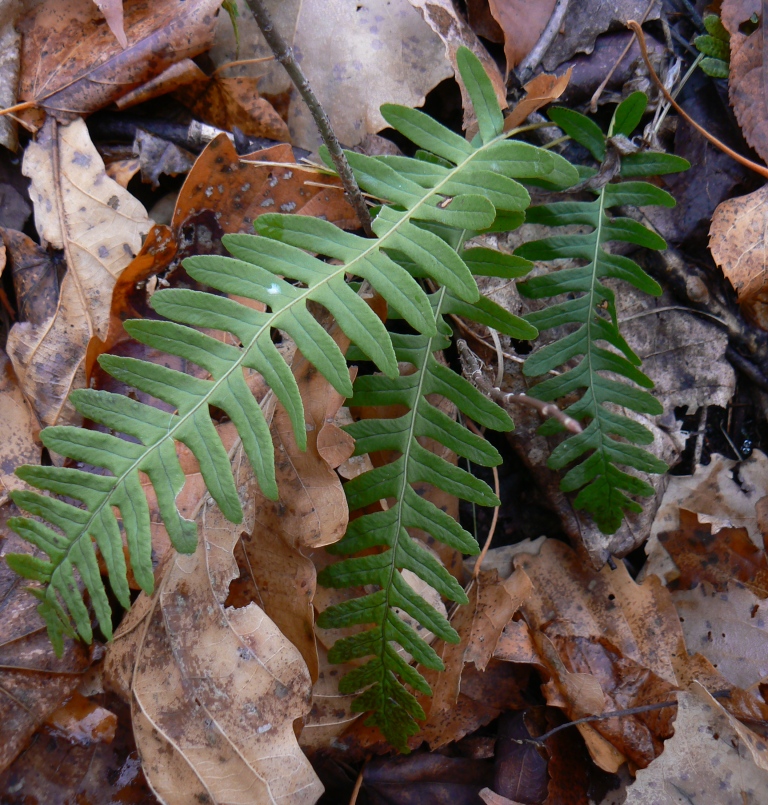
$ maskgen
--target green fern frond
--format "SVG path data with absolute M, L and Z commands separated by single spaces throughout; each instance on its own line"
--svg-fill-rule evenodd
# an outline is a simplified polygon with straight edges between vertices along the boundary
M 441 670 L 444 666 L 435 651 L 397 614 L 399 609 L 442 640 L 458 643 L 458 636 L 447 620 L 409 586 L 401 571 L 410 570 L 446 598 L 459 604 L 468 601 L 460 585 L 408 529 L 419 529 L 461 553 L 478 553 L 477 541 L 452 518 L 416 493 L 412 485 L 420 481 L 481 506 L 500 504 L 486 483 L 424 448 L 419 439 L 430 438 L 477 465 L 494 466 L 502 460 L 497 450 L 441 411 L 428 400 L 433 393 L 449 400 L 458 410 L 481 425 L 505 432 L 514 426 L 507 413 L 434 356 L 449 346 L 451 331 L 443 317 L 455 313 L 518 339 L 535 338 L 536 329 L 481 295 L 476 301 L 460 297 L 458 286 L 442 283 L 430 296 L 435 326 L 434 334 L 391 334 L 397 359 L 414 367 L 413 373 L 395 378 L 367 375 L 356 380 L 350 406 L 405 405 L 407 413 L 395 419 L 367 419 L 348 426 L 358 455 L 376 451 L 394 451 L 399 457 L 348 482 L 345 488 L 350 511 L 360 510 L 384 498 L 391 502 L 386 510 L 363 515 L 352 521 L 344 538 L 327 550 L 344 556 L 380 548 L 374 555 L 354 556 L 326 568 L 318 575 L 319 584 L 337 588 L 372 584 L 376 591 L 325 610 L 317 620 L 321 628 L 370 627 L 338 641 L 328 654 L 332 663 L 371 658 L 340 680 L 340 692 L 348 694 L 363 690 L 352 706 L 355 712 L 371 711 L 367 724 L 378 727 L 389 742 L 406 753 L 408 737 L 418 732 L 417 721 L 425 715 L 413 692 L 431 694 L 427 680 L 396 651 L 395 644 L 426 668 Z M 417 187 L 438 187 L 441 193 L 482 193 L 505 223 L 528 204 L 528 193 L 515 179 L 548 178 L 557 173 L 562 181 L 577 182 L 577 171 L 558 155 L 547 161 L 545 153 L 527 144 L 504 141 L 503 120 L 489 80 L 474 55 L 462 48 L 457 60 L 478 117 L 479 135 L 471 145 L 456 135 L 438 139 L 438 125 L 417 111 L 383 108 L 388 123 L 438 158 L 413 160 L 388 156 L 370 158 L 351 154 L 351 163 L 361 187 L 380 196 L 386 193 L 406 210 Z M 529 262 L 483 248 L 464 249 L 463 242 L 490 223 L 478 217 L 469 228 L 451 218 L 423 216 L 413 230 L 431 231 L 441 250 L 450 249 L 472 274 L 516 278 L 530 270 Z M 415 277 L 425 277 L 428 260 L 399 245 L 391 256 Z M 384 206 L 374 225 L 396 226 L 404 211 Z M 470 170 L 455 171 L 450 165 L 477 153 Z M 395 179 L 412 182 L 398 197 L 391 192 Z
M 527 221 L 554 227 L 573 225 L 592 227 L 589 234 L 562 235 L 524 244 L 515 253 L 526 259 L 543 261 L 566 258 L 582 261 L 583 265 L 530 279 L 518 286 L 522 295 L 540 300 L 567 294 L 568 299 L 525 317 L 541 331 L 565 325 L 576 325 L 569 334 L 529 355 L 524 366 L 525 375 L 540 376 L 571 361 L 578 361 L 573 367 L 534 386 L 532 394 L 548 402 L 583 389 L 582 397 L 565 411 L 577 420 L 590 420 L 583 432 L 569 437 L 552 452 L 548 466 L 560 470 L 588 453 L 588 457 L 571 468 L 563 478 L 562 487 L 566 492 L 580 490 L 574 504 L 590 512 L 603 532 L 612 533 L 620 526 L 625 511 L 641 511 L 639 504 L 627 495 L 652 495 L 652 486 L 617 467 L 622 466 L 648 473 L 663 473 L 667 465 L 637 445 L 649 444 L 654 438 L 648 429 L 616 411 L 617 405 L 642 414 L 661 414 L 661 405 L 647 390 L 654 384 L 639 370 L 640 360 L 622 337 L 617 322 L 614 292 L 603 283 L 606 278 L 620 279 L 649 294 L 659 295 L 662 288 L 631 259 L 604 249 L 609 242 L 627 243 L 653 249 L 664 249 L 663 239 L 632 219 L 610 215 L 608 211 L 619 206 L 675 205 L 671 195 L 648 182 L 605 183 L 593 201 L 566 201 L 528 209 Z M 597 160 L 602 160 L 610 143 L 591 120 L 571 110 L 552 109 L 549 117 L 575 140 L 585 146 Z M 621 176 L 649 175 L 684 170 L 689 163 L 672 155 L 639 153 L 621 158 Z M 632 134 L 645 106 L 643 94 L 637 92 L 618 107 L 608 136 Z M 556 421 L 543 425 L 542 432 L 552 433 L 559 429 Z
M 149 509 L 138 476 L 145 472 L 154 487 L 161 515 L 176 550 L 190 553 L 196 546 L 196 526 L 179 514 L 175 502 L 185 480 L 176 456 L 175 442 L 184 442 L 198 459 L 205 484 L 227 518 L 239 523 L 242 513 L 228 459 L 211 417 L 211 405 L 224 412 L 235 424 L 264 494 L 277 498 L 273 448 L 265 418 L 245 383 L 244 369 L 259 371 L 287 410 L 300 448 L 306 444 L 304 414 L 296 381 L 271 340 L 275 328 L 289 333 L 303 353 L 342 395 L 352 393 L 345 357 L 306 307 L 310 301 L 327 307 L 342 329 L 387 376 L 397 376 L 396 353 L 386 329 L 347 283 L 347 275 L 364 278 L 415 331 L 431 338 L 438 333 L 428 293 L 392 256 L 403 255 L 418 265 L 420 274 L 448 290 L 459 304 L 475 304 L 479 294 L 470 270 L 460 255 L 431 230 L 435 228 L 492 229 L 504 215 L 481 192 L 484 180 L 499 175 L 546 176 L 565 161 L 526 145 L 506 142 L 502 136 L 471 144 L 418 111 L 390 105 L 384 113 L 441 161 L 434 172 L 416 182 L 385 163 L 351 157 L 371 188 L 398 206 L 384 207 L 374 223 L 375 239 L 366 239 L 342 231 L 326 221 L 301 216 L 263 215 L 254 223 L 259 236 L 229 235 L 222 240 L 233 257 L 205 256 L 189 258 L 183 263 L 190 276 L 219 292 L 246 297 L 268 306 L 262 313 L 219 294 L 180 289 L 164 290 L 151 297 L 154 309 L 169 321 L 126 322 L 128 332 L 143 343 L 196 363 L 211 375 L 203 380 L 157 365 L 127 358 L 102 356 L 99 363 L 109 374 L 168 404 L 174 411 L 168 413 L 118 395 L 90 390 L 75 391 L 70 399 L 83 416 L 112 430 L 112 434 L 67 427 L 46 428 L 41 437 L 45 445 L 64 457 L 100 468 L 110 474 L 93 474 L 67 467 L 23 467 L 18 474 L 37 489 L 81 501 L 82 507 L 28 491 L 13 494 L 18 506 L 43 521 L 13 518 L 10 526 L 47 555 L 48 560 L 19 554 L 6 557 L 10 566 L 23 576 L 41 583 L 39 610 L 58 649 L 65 633 L 92 640 L 91 622 L 76 576 L 86 585 L 102 633 L 111 636 L 111 612 L 96 560 L 96 545 L 103 556 L 114 593 L 123 607 L 129 604 L 121 531 L 113 509 L 119 510 L 135 578 L 147 593 L 153 590 Z M 519 219 L 528 194 L 514 182 L 496 182 L 494 199 Z M 224 343 L 194 328 L 228 332 L 240 346 Z

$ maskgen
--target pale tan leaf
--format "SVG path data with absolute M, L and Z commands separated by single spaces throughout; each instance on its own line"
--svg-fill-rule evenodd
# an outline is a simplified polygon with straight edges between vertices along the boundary
M 768 750 L 764 740 L 730 716 L 706 690 L 694 682 L 688 691 L 679 692 L 674 736 L 665 742 L 663 753 L 646 768 L 639 771 L 635 783 L 627 789 L 626 805 L 677 805 L 681 803 L 701 802 L 710 805 L 742 805 L 763 803 L 768 785 Z
M 732 685 L 744 689 L 753 688 L 768 677 L 768 604 L 749 590 L 736 584 L 730 584 L 724 592 L 716 592 L 710 583 L 704 582 L 692 590 L 674 591 L 672 596 L 679 615 L 688 650 L 703 654 Z
M 155 599 L 154 607 L 135 630 L 142 633 L 132 680 L 134 726 L 148 782 L 164 803 L 188 803 L 193 796 L 207 796 L 210 803 L 315 803 L 323 788 L 297 744 L 292 722 L 309 711 L 311 684 L 306 666 L 299 653 L 255 603 L 239 609 L 224 606 L 230 583 L 238 574 L 233 552 L 243 526 L 229 523 L 214 504 L 205 501 L 199 515 L 200 542 L 195 555 L 174 557 Z M 253 524 L 248 464 L 239 449 L 232 460 L 246 509 L 245 526 Z
M 62 283 L 57 311 L 51 318 L 39 325 L 24 322 L 14 325 L 9 336 L 7 349 L 24 394 L 34 403 L 38 419 L 45 425 L 77 421 L 76 413 L 66 399 L 71 389 L 86 386 L 86 355 L 92 338 L 105 339 L 108 331 L 112 291 L 119 275 L 141 248 L 142 238 L 153 225 L 140 202 L 106 175 L 103 162 L 90 140 L 85 123 L 79 119 L 64 128 L 51 119 L 41 132 L 38 141 L 28 145 L 22 169 L 32 179 L 31 190 L 37 228 L 41 236 L 55 247 L 64 250 L 68 271 Z
M 128 46 L 128 42 L 124 28 L 123 9 L 122 0 L 92 0 L 103 15 L 110 29 L 124 50 Z
M 378 109 L 386 101 L 417 107 L 423 104 L 427 93 L 441 81 L 452 76 L 451 67 L 444 58 L 442 44 L 407 0 L 372 0 L 362 3 L 333 0 L 309 3 L 298 0 L 267 0 L 266 5 L 277 27 L 301 57 L 301 66 L 329 116 L 340 141 L 349 147 L 356 145 L 370 133 L 376 133 L 387 126 Z M 287 120 L 293 144 L 314 151 L 320 143 L 316 127 L 306 107 L 279 63 L 264 65 L 265 75 L 259 85 L 260 91 L 268 100 L 288 100 Z M 236 59 L 257 58 L 271 55 L 248 9 L 241 3 L 239 21 L 241 47 L 238 57 L 231 22 L 220 14 L 212 57 L 217 66 Z
M 0 349 L 0 432 L 3 436 L 0 446 L 0 505 L 8 501 L 8 494 L 11 490 L 26 488 L 26 484 L 13 473 L 15 469 L 24 464 L 40 464 L 42 446 L 38 437 L 39 427 L 29 404 L 22 393 L 8 357 Z

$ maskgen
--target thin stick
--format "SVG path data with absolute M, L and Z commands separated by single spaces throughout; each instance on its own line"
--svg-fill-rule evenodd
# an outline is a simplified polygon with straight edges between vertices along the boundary
M 547 52 L 559 31 L 569 5 L 569 0 L 557 0 L 550 19 L 536 44 L 530 52 L 518 66 L 515 73 L 522 86 L 527 82 Z
M 465 340 L 460 338 L 456 342 L 465 373 L 480 391 L 506 409 L 510 405 L 523 405 L 533 408 L 538 411 L 543 418 L 554 418 L 567 430 L 572 433 L 579 433 L 583 431 L 579 422 L 566 414 L 555 404 L 542 401 L 523 393 L 504 392 L 493 386 L 483 373 L 477 357 L 469 348 Z
M 551 730 L 536 738 L 521 739 L 507 738 L 515 743 L 540 745 L 544 744 L 547 739 L 565 729 L 584 723 L 589 723 L 664 709 L 679 706 L 677 701 L 672 700 L 664 702 L 630 708 L 581 718 L 559 725 Z M 730 694 L 728 690 L 723 691 L 716 691 L 710 694 L 715 698 L 727 698 Z
M 0 110 L 0 116 L 2 116 L 16 113 L 36 106 L 36 101 L 26 101 L 7 108 Z
M 346 193 L 348 200 L 355 210 L 366 234 L 372 235 L 370 215 L 367 206 L 327 115 L 312 89 L 309 82 L 295 58 L 292 49 L 275 27 L 270 16 L 261 0 L 246 0 L 263 35 L 278 62 L 283 66 L 307 105 L 333 161 Z
M 594 114 L 597 110 L 598 101 L 614 73 L 628 53 L 637 37 L 636 32 L 627 43 L 620 56 L 614 63 L 605 78 L 597 88 L 590 101 L 590 111 Z M 657 0 L 650 0 L 641 19 L 641 24 L 644 23 L 647 17 Z
M 476 561 L 473 573 L 473 579 L 477 577 L 481 570 L 483 562 L 490 548 L 498 522 L 500 507 L 496 506 L 494 509 L 492 520 L 489 531 L 482 549 Z M 497 466 L 491 467 L 494 479 L 494 490 L 497 498 L 500 498 L 500 483 Z
M 366 759 L 358 774 L 356 781 L 349 800 L 349 805 L 356 805 L 357 799 L 362 786 L 364 773 L 368 760 Z
M 768 178 L 768 167 L 752 161 L 734 151 L 711 134 L 688 115 L 674 99 L 656 73 L 650 61 L 643 31 L 636 21 L 632 20 L 627 23 L 628 27 L 634 31 L 637 36 L 643 58 L 651 78 L 665 98 L 678 113 L 686 121 L 712 144 L 737 162 L 754 171 L 765 178 Z
M 212 77 L 216 75 L 222 71 L 232 67 L 246 65 L 257 64 L 274 61 L 275 57 L 273 55 L 269 56 L 251 59 L 247 59 L 228 62 L 222 64 L 214 70 Z

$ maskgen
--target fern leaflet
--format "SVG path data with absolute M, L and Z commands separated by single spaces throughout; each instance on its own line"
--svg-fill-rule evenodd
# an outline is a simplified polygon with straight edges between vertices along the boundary
M 547 402 L 583 389 L 581 398 L 564 410 L 577 420 L 591 419 L 583 432 L 569 437 L 552 452 L 548 466 L 560 470 L 590 452 L 589 456 L 566 472 L 562 482 L 563 491 L 579 491 L 574 505 L 589 511 L 602 531 L 613 534 L 620 526 L 625 511 L 641 511 L 640 505 L 625 494 L 652 495 L 653 488 L 640 478 L 617 469 L 620 465 L 648 473 L 663 473 L 667 465 L 639 446 L 653 440 L 650 430 L 615 410 L 618 405 L 642 414 L 662 414 L 660 403 L 645 390 L 654 384 L 639 370 L 640 360 L 621 335 L 617 321 L 614 292 L 602 282 L 609 277 L 625 281 L 647 294 L 660 295 L 661 287 L 630 258 L 604 250 L 608 242 L 621 242 L 659 250 L 667 246 L 662 238 L 632 219 L 608 215 L 610 209 L 624 205 L 675 205 L 671 195 L 648 182 L 608 182 L 597 191 L 595 200 L 559 202 L 528 209 L 527 221 L 554 227 L 572 225 L 592 227 L 592 233 L 555 236 L 522 245 L 515 254 L 534 261 L 573 258 L 585 264 L 533 278 L 519 284 L 520 293 L 531 298 L 542 299 L 567 294 L 570 298 L 525 317 L 541 331 L 565 325 L 578 325 L 568 335 L 530 354 L 524 366 L 525 375 L 539 376 L 577 359 L 573 367 L 534 386 L 532 394 Z M 646 101 L 644 94 L 636 92 L 616 108 L 608 139 L 593 121 L 567 108 L 549 110 L 551 119 L 602 163 L 615 136 L 629 136 L 642 117 Z M 670 173 L 688 168 L 686 160 L 662 153 L 638 153 L 619 157 L 616 147 L 613 154 L 621 159 L 621 177 Z M 561 428 L 552 420 L 541 427 L 543 433 L 555 433 Z M 605 376 L 605 371 L 625 380 L 621 381 Z

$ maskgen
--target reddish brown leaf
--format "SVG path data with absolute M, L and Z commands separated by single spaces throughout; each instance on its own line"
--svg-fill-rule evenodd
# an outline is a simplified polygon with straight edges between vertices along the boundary
M 504 33 L 504 48 L 508 72 L 518 65 L 534 46 L 543 32 L 552 14 L 556 0 L 537 0 L 533 2 L 522 0 L 489 0 L 490 11 Z
M 711 524 L 699 523 L 696 514 L 680 509 L 680 530 L 659 533 L 659 540 L 672 557 L 680 572 L 680 576 L 672 586 L 678 589 L 691 589 L 703 581 L 711 582 L 717 590 L 724 590 L 729 581 L 739 581 L 762 598 L 768 597 L 768 558 L 764 549 L 757 548 L 744 528 L 725 528 L 712 535 Z

